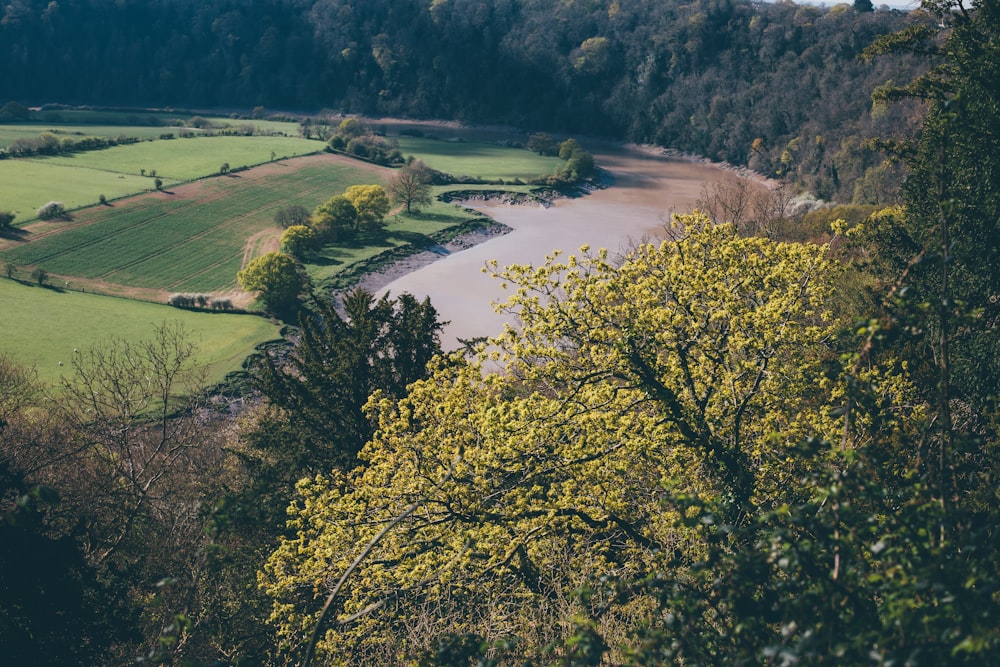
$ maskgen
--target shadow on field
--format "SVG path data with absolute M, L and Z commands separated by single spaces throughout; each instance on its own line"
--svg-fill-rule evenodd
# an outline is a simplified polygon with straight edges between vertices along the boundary
M 426 235 L 421 233 L 409 231 L 398 230 L 394 230 L 386 236 L 395 238 L 401 241 L 412 245 L 419 248 L 425 248 L 437 245 L 435 241 Z
M 308 258 L 308 263 L 319 266 L 335 266 L 344 264 L 344 262 L 329 256 L 323 255 L 316 255 Z
M 27 240 L 27 237 L 30 236 L 30 232 L 17 227 L 9 227 L 11 228 L 0 229 L 0 239 L 3 239 L 23 242 Z

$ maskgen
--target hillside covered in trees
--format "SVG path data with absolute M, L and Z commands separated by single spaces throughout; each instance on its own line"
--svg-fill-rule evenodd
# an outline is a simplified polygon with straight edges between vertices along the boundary
M 188 363 L 193 348 L 181 329 L 165 325 L 148 341 L 119 340 L 75 354 L 55 401 L 26 369 L 0 356 L 0 656 L 13 664 L 553 666 L 616 665 L 988 665 L 1000 663 L 1000 268 L 1000 0 L 945 1 L 862 49 L 877 63 L 916 57 L 920 72 L 880 89 L 884 118 L 919 110 L 919 132 L 882 141 L 908 174 L 891 204 L 853 221 L 836 220 L 824 245 L 754 235 L 695 213 L 674 216 L 670 239 L 636 245 L 621 258 L 590 248 L 534 266 L 487 267 L 513 289 L 504 308 L 521 323 L 483 346 L 442 356 L 437 313 L 430 301 L 352 292 L 335 305 L 314 294 L 303 303 L 294 346 L 269 348 L 254 360 L 245 394 L 204 394 Z M 368 60 L 374 24 L 347 19 L 379 3 L 354 6 L 339 22 L 324 14 L 347 6 L 330 2 L 283 13 L 282 20 L 346 32 L 303 31 L 330 40 L 324 63 L 357 57 L 356 67 L 330 67 L 346 78 L 338 92 L 345 104 L 400 112 L 403 92 L 392 87 L 393 49 L 371 49 L 384 95 L 348 84 Z M 576 82 L 602 47 L 587 29 L 562 45 L 576 60 L 525 69 Z M 575 122 L 638 132 L 597 112 L 614 95 L 584 101 L 603 81 L 599 69 L 575 97 L 589 113 L 552 113 L 547 123 Z M 675 34 L 661 45 L 690 76 L 705 76 L 718 52 Z M 757 11 L 797 16 L 873 25 L 887 16 L 778 6 Z M 54 26 L 62 6 L 50 2 L 43 17 L 26 4 L 9 5 L 3 25 Z M 408 17 L 413 30 L 447 21 L 460 2 L 437 1 Z M 548 17 L 575 10 L 567 28 L 597 6 L 610 24 L 628 12 L 617 4 L 566 2 Z M 205 14 L 201 24 L 161 24 L 163 41 L 213 25 L 239 42 L 220 15 Z M 483 31 L 499 5 L 469 4 L 462 16 Z M 532 28 L 527 2 L 502 5 L 519 18 L 503 35 Z M 178 2 L 147 7 L 201 15 L 194 5 Z M 515 120 L 518 95 L 510 83 L 511 100 L 498 117 Z M 136 94 L 165 95 L 163 75 Z M 503 62 L 504 37 L 482 36 Z M 806 126 L 825 111 L 795 106 Z M 641 80 L 624 75 L 610 88 L 629 90 Z M 303 100 L 324 84 L 320 65 Z M 113 34 L 91 52 L 129 41 Z M 608 40 L 608 68 L 621 55 Z M 249 60 L 226 84 L 242 82 Z M 446 105 L 448 95 L 413 104 Z M 116 11 L 145 11 L 125 1 Z
M 882 161 L 862 148 L 863 140 L 900 132 L 914 111 L 904 105 L 872 114 L 870 95 L 879 83 L 910 80 L 922 64 L 903 56 L 864 64 L 856 58 L 876 37 L 929 18 L 892 11 L 856 11 L 847 4 L 827 9 L 790 3 L 756 3 L 745 0 L 694 0 L 690 2 L 579 0 L 552 3 L 547 0 L 266 0 L 259 2 L 169 0 L 105 2 L 96 0 L 14 0 L 4 2 L 0 18 L 0 74 L 5 98 L 28 104 L 63 103 L 100 105 L 175 106 L 341 112 L 510 124 L 524 129 L 579 133 L 661 145 L 757 169 L 769 175 L 793 175 L 824 198 L 853 199 L 855 181 Z M 863 197 L 869 200 L 887 196 L 883 191 Z

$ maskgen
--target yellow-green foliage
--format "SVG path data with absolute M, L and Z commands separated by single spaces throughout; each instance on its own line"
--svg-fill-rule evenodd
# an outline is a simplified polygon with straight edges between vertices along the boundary
M 291 534 L 273 554 L 260 576 L 261 586 L 275 599 L 272 620 L 289 646 L 302 645 L 333 585 L 370 544 L 376 543 L 336 598 L 320 649 L 344 659 L 420 649 L 435 634 L 470 631 L 494 638 L 514 632 L 537 646 L 566 632 L 559 622 L 573 616 L 572 591 L 604 574 L 635 575 L 696 560 L 703 551 L 699 526 L 687 525 L 681 496 L 715 498 L 721 520 L 740 522 L 757 508 L 775 506 L 795 496 L 795 477 L 804 463 L 791 458 L 785 445 L 808 435 L 837 433 L 838 425 L 825 409 L 831 389 L 821 378 L 822 351 L 835 323 L 826 309 L 834 266 L 825 259 L 828 248 L 740 237 L 730 225 L 713 226 L 700 216 L 677 218 L 676 241 L 638 246 L 619 264 L 586 248 L 563 261 L 554 255 L 543 267 L 515 266 L 493 272 L 516 290 L 505 306 L 522 324 L 493 341 L 472 363 L 444 362 L 401 401 L 374 399 L 369 403 L 380 429 L 362 453 L 364 465 L 353 473 L 301 481 L 300 500 L 289 509 Z M 650 601 L 636 594 L 602 615 L 603 636 L 615 636 L 638 622 Z

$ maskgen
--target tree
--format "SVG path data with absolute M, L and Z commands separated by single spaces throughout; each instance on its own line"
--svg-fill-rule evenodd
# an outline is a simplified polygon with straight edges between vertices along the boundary
M 65 215 L 65 205 L 59 201 L 50 201 L 40 207 L 39 208 L 36 213 L 40 219 L 47 220 Z
M 421 160 L 413 160 L 400 168 L 390 179 L 386 187 L 390 200 L 394 203 L 403 205 L 407 214 L 411 213 L 413 206 L 430 205 L 432 200 L 430 194 L 430 171 Z
M 4 211 L 0 210 L 0 232 L 6 231 L 10 230 L 13 226 L 13 221 L 16 216 L 12 212 Z
M 49 276 L 48 272 L 44 268 L 38 267 L 32 271 L 31 276 L 33 280 L 35 280 L 38 286 L 43 286 L 48 282 Z
M 236 276 L 242 289 L 249 291 L 259 291 L 264 302 L 270 309 L 279 309 L 291 306 L 296 301 L 306 285 L 306 281 L 297 262 L 289 255 L 277 252 L 269 252 L 250 261 Z
M 101 501 L 114 509 L 99 526 L 99 532 L 92 536 L 92 547 L 100 561 L 115 552 L 137 526 L 137 519 L 163 491 L 168 477 L 174 469 L 187 464 L 193 452 L 202 442 L 196 424 L 174 419 L 177 411 L 191 404 L 204 378 L 194 364 L 197 348 L 183 328 L 163 323 L 150 339 L 137 341 L 114 338 L 95 348 L 73 352 L 73 375 L 63 380 L 61 388 L 66 408 L 64 420 L 73 429 L 75 442 L 96 457 L 98 467 L 109 482 L 108 493 Z
M 935 24 L 921 24 L 899 34 L 886 36 L 867 51 L 870 57 L 896 49 L 933 57 L 936 66 L 904 87 L 888 85 L 876 91 L 876 101 L 882 105 L 914 96 L 929 105 L 917 142 L 901 146 L 886 141 L 881 146 L 898 150 L 911 172 L 902 188 L 906 213 L 878 251 L 881 256 L 896 255 L 890 264 L 912 266 L 904 275 L 905 309 L 934 308 L 938 321 L 915 326 L 909 343 L 930 374 L 946 374 L 950 399 L 968 401 L 973 411 L 991 413 L 1000 405 L 1000 353 L 995 328 L 1000 319 L 1000 273 L 993 258 L 1000 254 L 1000 81 L 1000 48 L 995 37 L 1000 31 L 1000 8 L 994 0 L 983 0 L 969 8 L 959 2 L 945 2 L 929 6 L 936 18 Z M 941 372 L 937 362 L 944 358 L 952 360 L 949 368 Z M 915 260 L 912 249 L 920 249 Z
M 741 238 L 730 225 L 714 227 L 702 218 L 682 217 L 675 242 L 638 246 L 617 266 L 603 252 L 550 261 L 541 267 L 511 267 L 496 274 L 516 289 L 507 307 L 521 321 L 473 363 L 439 364 L 430 378 L 413 384 L 403 400 L 383 399 L 374 405 L 379 426 L 354 472 L 300 481 L 301 500 L 290 507 L 289 535 L 270 559 L 262 582 L 273 597 L 280 634 L 289 641 L 307 643 L 301 629 L 317 624 L 324 597 L 330 609 L 318 648 L 344 659 L 383 660 L 405 637 L 409 647 L 430 646 L 436 633 L 475 632 L 489 641 L 517 633 L 522 657 L 560 637 L 553 629 L 581 610 L 571 592 L 611 571 L 643 572 L 686 567 L 700 560 L 709 523 L 687 522 L 684 497 L 708 504 L 721 524 L 745 527 L 762 511 L 796 498 L 795 481 L 816 463 L 795 457 L 791 444 L 808 433 L 835 431 L 837 422 L 822 410 L 804 411 L 801 404 L 828 406 L 834 386 L 819 379 L 824 356 L 817 346 L 831 334 L 832 317 L 825 309 L 835 268 L 824 259 L 826 248 Z M 623 638 L 628 628 L 655 620 L 641 612 L 652 600 L 639 592 L 592 601 L 606 610 L 601 629 Z
M 528 139 L 527 146 L 528 150 L 535 152 L 541 155 L 553 156 L 559 154 L 559 146 L 553 137 L 547 133 L 541 132 L 531 134 Z
M 0 487 L 5 505 L 0 510 L 0 589 L 4 592 L 0 615 L 0 650 L 8 661 L 50 667 L 69 664 L 106 664 L 114 661 L 111 649 L 116 642 L 126 639 L 132 630 L 128 621 L 132 611 L 101 578 L 92 564 L 87 562 L 78 542 L 69 534 L 54 534 L 47 521 L 51 509 L 59 505 L 59 495 L 51 487 L 36 485 L 30 488 L 4 465 L 0 463 Z
M 230 171 L 230 165 L 227 161 L 220 166 L 219 170 L 219 174 L 222 175 L 228 174 Z
M 344 236 L 355 231 L 358 224 L 358 212 L 351 200 L 344 195 L 335 195 L 315 209 L 310 219 L 310 224 L 322 242 L 328 242 L 335 241 Z
M 294 225 L 287 228 L 281 237 L 280 242 L 281 252 L 285 253 L 297 258 L 301 258 L 316 246 L 316 234 L 310 227 L 303 225 Z
M 864 13 L 865 12 L 874 12 L 874 6 L 871 0 L 854 0 L 853 5 L 853 9 L 858 12 Z
M 344 195 L 357 210 L 357 227 L 371 231 L 377 229 L 383 224 L 383 220 L 390 208 L 390 203 L 384 187 L 377 185 L 355 185 L 346 189 Z
M 582 150 L 582 148 L 578 142 L 574 138 L 569 138 L 559 144 L 558 155 L 560 159 L 568 160 L 578 151 Z
M 295 225 L 307 225 L 309 220 L 309 210 L 300 205 L 291 205 L 280 208 L 274 215 L 274 222 L 278 225 L 286 229 Z
M 440 352 L 439 335 L 441 324 L 429 300 L 417 301 L 412 295 L 405 293 L 394 299 L 386 295 L 378 299 L 359 288 L 344 296 L 343 316 L 328 302 L 315 303 L 315 312 L 301 321 L 299 342 L 293 353 L 286 357 L 266 356 L 254 372 L 255 385 L 283 415 L 282 420 L 296 434 L 295 441 L 309 446 L 285 464 L 295 476 L 354 466 L 356 454 L 372 434 L 372 425 L 363 409 L 370 396 L 376 392 L 395 397 L 404 395 L 408 384 L 426 375 L 428 362 Z M 292 452 L 292 443 L 280 445 Z
M 13 101 L 9 101 L 0 108 L 0 121 L 8 122 L 9 121 L 18 121 L 27 120 L 30 115 L 30 110 L 25 105 Z

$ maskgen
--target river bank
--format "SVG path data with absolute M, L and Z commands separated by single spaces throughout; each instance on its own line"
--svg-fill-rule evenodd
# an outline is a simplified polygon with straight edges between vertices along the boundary
M 501 266 L 513 264 L 542 264 L 551 253 L 576 254 L 584 244 L 593 249 L 606 248 L 614 257 L 641 241 L 662 238 L 668 233 L 671 214 L 690 212 L 712 184 L 737 180 L 742 175 L 730 167 L 668 154 L 644 147 L 597 142 L 587 145 L 606 174 L 607 186 L 572 197 L 554 199 L 547 205 L 475 201 L 464 204 L 511 230 L 507 233 L 466 239 L 461 247 L 420 253 L 387 270 L 382 276 L 372 276 L 365 286 L 383 293 L 409 292 L 419 299 L 430 297 L 442 320 L 448 322 L 441 335 L 444 349 L 459 349 L 462 340 L 500 334 L 506 324 L 517 325 L 515 318 L 495 311 L 494 304 L 504 302 L 508 295 L 502 284 L 485 273 L 483 268 L 493 259 Z

